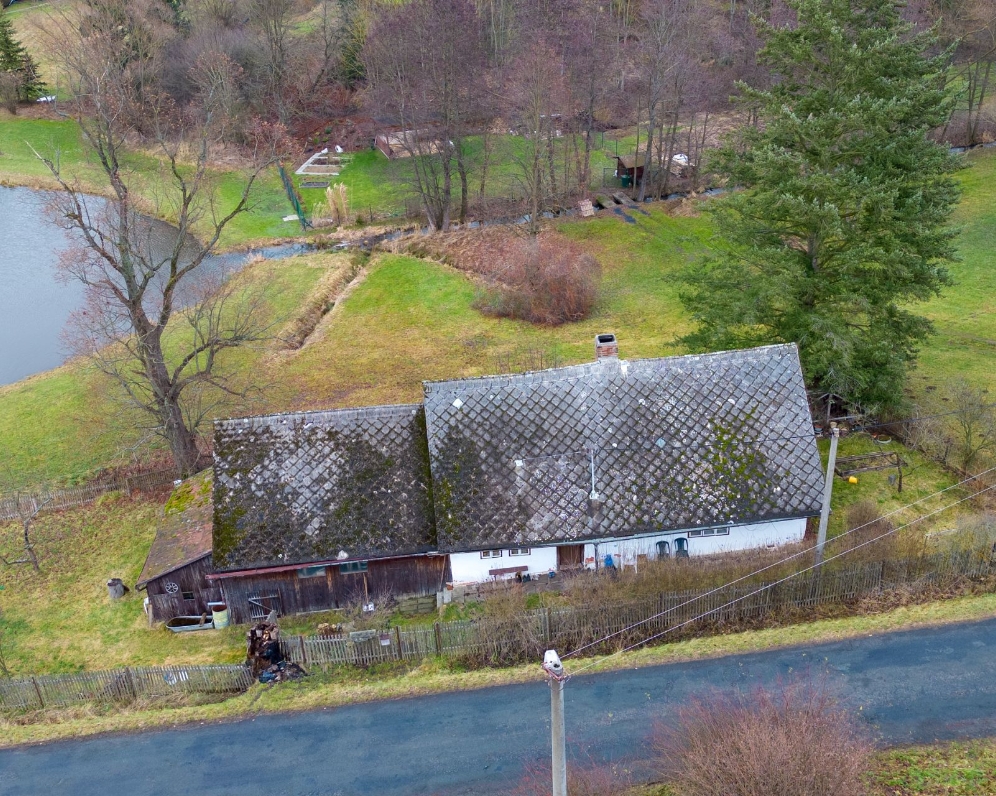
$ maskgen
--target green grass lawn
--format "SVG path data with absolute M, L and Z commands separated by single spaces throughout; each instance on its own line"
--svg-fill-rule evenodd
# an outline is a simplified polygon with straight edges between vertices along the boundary
M 106 580 L 117 576 L 133 587 L 139 576 L 161 513 L 161 501 L 148 498 L 132 500 L 112 493 L 91 506 L 63 512 L 41 514 L 35 522 L 34 537 L 42 568 L 38 574 L 29 566 L 0 569 L 0 626 L 7 665 L 15 673 L 57 673 L 145 664 L 232 662 L 240 660 L 242 630 L 236 628 L 195 634 L 174 634 L 162 628 L 150 629 L 141 605 L 145 594 L 132 589 L 121 601 L 110 601 L 107 595 Z M 0 525 L 0 537 L 6 551 L 16 542 L 16 525 Z
M 403 215 L 406 209 L 406 198 L 413 203 L 415 196 L 410 187 L 413 180 L 413 159 L 404 157 L 390 160 L 378 150 L 367 150 L 346 156 L 347 162 L 336 177 L 294 175 L 305 209 L 311 210 L 317 202 L 324 201 L 324 189 L 300 188 L 302 181 L 327 181 L 331 183 L 344 183 L 347 187 L 351 211 L 368 221 Z M 478 136 L 468 138 L 465 143 L 468 163 L 468 192 L 472 204 L 479 199 L 482 175 L 486 175 L 484 196 L 493 199 L 506 199 L 523 196 L 520 161 L 524 158 L 528 142 L 520 136 L 491 136 L 489 146 L 491 150 L 486 159 L 483 139 Z M 615 160 L 608 158 L 599 148 L 591 152 L 591 187 L 596 190 L 601 187 L 604 168 L 615 169 Z M 557 179 L 563 179 L 563 161 L 567 138 L 555 141 Z M 454 174 L 454 204 L 458 207 L 460 187 L 458 177 Z
M 86 189 L 98 194 L 108 194 L 107 181 L 100 169 L 89 159 L 76 126 L 73 121 L 14 117 L 0 110 L 0 184 L 47 188 L 57 187 L 47 168 L 31 149 L 60 164 L 65 174 L 77 177 Z M 300 225 L 281 221 L 292 210 L 275 167 L 260 174 L 251 196 L 251 211 L 237 216 L 223 232 L 221 247 L 237 247 L 300 234 Z M 165 182 L 157 177 L 161 167 L 158 159 L 147 153 L 130 153 L 125 163 L 131 172 L 131 184 L 138 193 L 146 210 L 170 221 L 170 211 L 156 202 L 157 188 Z M 213 172 L 214 184 L 219 210 L 233 207 L 240 197 L 244 181 L 240 171 Z M 198 229 L 206 234 L 207 228 L 203 224 Z
M 989 796 L 996 793 L 996 739 L 988 738 L 979 740 L 942 743 L 886 751 L 876 755 L 871 779 L 873 796 Z

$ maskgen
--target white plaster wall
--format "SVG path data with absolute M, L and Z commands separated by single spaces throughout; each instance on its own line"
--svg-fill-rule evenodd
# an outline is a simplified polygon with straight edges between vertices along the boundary
M 496 569 L 521 566 L 529 566 L 528 573 L 533 576 L 547 573 L 552 569 L 557 570 L 557 547 L 531 547 L 528 555 L 509 556 L 507 547 L 500 558 L 481 558 L 480 552 L 462 553 L 450 553 L 450 561 L 454 583 L 478 583 L 488 581 L 494 577 L 488 574 L 490 569 Z M 516 577 L 512 574 L 501 577 L 507 579 Z
M 730 534 L 706 536 L 689 537 L 687 531 L 666 533 L 635 538 L 602 540 L 597 543 L 598 566 L 602 567 L 606 555 L 612 554 L 614 564 L 619 567 L 637 564 L 637 555 L 645 555 L 652 560 L 657 557 L 656 542 L 663 540 L 670 541 L 672 556 L 675 550 L 674 539 L 687 538 L 689 555 L 700 555 L 741 550 L 770 545 L 778 545 L 801 541 L 805 533 L 807 521 L 803 518 L 728 527 Z M 585 567 L 595 569 L 596 543 L 586 543 L 584 550 Z

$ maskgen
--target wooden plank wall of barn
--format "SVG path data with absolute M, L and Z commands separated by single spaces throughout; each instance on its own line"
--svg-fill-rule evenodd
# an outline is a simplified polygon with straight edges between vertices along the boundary
M 410 596 L 435 595 L 452 578 L 448 555 L 369 561 L 367 572 L 342 573 L 338 564 L 326 565 L 323 577 L 300 577 L 298 570 L 231 577 L 218 580 L 224 600 L 228 606 L 233 623 L 246 623 L 263 617 L 272 609 L 280 615 L 321 611 L 367 602 L 380 605 L 389 600 Z
M 208 603 L 222 600 L 221 589 L 204 576 L 213 571 L 211 557 L 207 556 L 167 574 L 149 581 L 146 588 L 152 610 L 152 618 L 156 621 L 165 621 L 176 616 L 191 615 L 200 615 L 209 611 Z M 175 594 L 169 594 L 166 589 L 166 583 L 175 583 L 179 588 Z M 185 600 L 182 592 L 193 592 L 194 600 Z

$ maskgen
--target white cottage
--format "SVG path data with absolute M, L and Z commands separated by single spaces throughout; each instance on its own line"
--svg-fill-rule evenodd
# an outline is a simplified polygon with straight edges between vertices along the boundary
M 633 565 L 658 557 L 695 555 L 798 542 L 805 533 L 807 519 L 820 513 L 823 477 L 796 346 L 781 345 L 703 355 L 627 361 L 619 359 L 614 335 L 598 335 L 595 362 L 532 373 L 425 383 L 425 406 L 438 550 L 449 554 L 454 584 L 521 576 L 538 577 L 565 566 Z

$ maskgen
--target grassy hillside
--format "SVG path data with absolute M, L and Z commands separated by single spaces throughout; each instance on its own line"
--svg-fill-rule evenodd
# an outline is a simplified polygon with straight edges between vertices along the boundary
M 604 274 L 602 295 L 593 317 L 583 322 L 552 328 L 484 316 L 472 307 L 477 288 L 465 275 L 448 267 L 397 255 L 377 255 L 348 299 L 326 317 L 304 347 L 294 352 L 266 349 L 241 352 L 236 367 L 266 386 L 261 399 L 251 405 L 227 405 L 230 414 L 386 403 L 418 399 L 421 380 L 466 376 L 528 367 L 540 357 L 566 364 L 590 359 L 594 333 L 616 331 L 624 357 L 658 356 L 679 353 L 673 341 L 689 327 L 671 277 L 678 267 L 707 251 L 711 232 L 708 217 L 671 217 L 655 206 L 629 223 L 613 215 L 560 224 L 561 230 L 600 257 Z M 22 482 L 77 478 L 117 457 L 135 438 L 122 425 L 126 420 L 83 366 L 73 365 L 0 389 L 0 456 L 9 461 Z M 921 366 L 910 383 L 913 396 L 963 376 L 988 389 L 996 389 L 996 277 L 988 263 L 996 236 L 996 154 L 990 150 L 969 156 L 971 167 L 962 174 L 966 196 L 959 210 L 961 261 L 951 267 L 956 284 L 924 308 L 937 325 L 938 335 L 922 351 Z M 270 265 L 279 278 L 270 293 L 286 317 L 299 311 L 323 270 L 335 266 L 339 255 L 316 254 Z
M 133 587 L 142 569 L 161 510 L 161 500 L 149 498 L 133 500 L 111 493 L 95 505 L 71 511 L 40 515 L 35 525 L 35 540 L 43 571 L 38 575 L 29 567 L 0 570 L 0 625 L 7 664 L 14 672 L 49 673 L 160 663 L 239 661 L 241 630 L 233 629 L 182 637 L 162 629 L 150 630 L 142 608 L 144 593 L 133 590 L 118 602 L 107 598 L 106 580 L 117 576 Z M 10 543 L 12 527 L 2 528 L 4 544 Z

